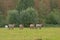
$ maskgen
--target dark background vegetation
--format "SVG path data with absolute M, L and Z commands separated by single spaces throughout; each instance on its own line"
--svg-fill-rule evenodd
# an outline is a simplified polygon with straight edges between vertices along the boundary
M 48 26 L 48 25 L 52 26 L 50 25 L 58 25 L 59 27 L 60 23 L 60 0 L 6 0 L 8 1 L 4 0 L 0 0 L 0 28 L 2 25 L 2 27 L 6 24 L 17 24 L 15 25 L 24 24 L 26 26 L 27 26 L 32 23 L 34 24 L 38 23 L 42 23 Z

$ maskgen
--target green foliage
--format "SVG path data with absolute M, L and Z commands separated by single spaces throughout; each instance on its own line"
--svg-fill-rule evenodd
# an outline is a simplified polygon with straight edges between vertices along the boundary
M 4 23 L 4 19 L 3 15 L 0 15 L 0 26 L 2 26 L 6 23 Z
M 23 10 L 25 10 L 29 7 L 33 7 L 34 5 L 34 0 L 21 0 L 18 2 L 17 9 L 19 12 Z
M 17 10 L 9 10 L 8 12 L 8 16 L 7 17 L 8 23 L 16 23 L 14 24 L 19 23 L 19 19 L 20 21 L 19 16 L 19 15 Z
M 50 0 L 50 5 L 52 11 L 54 9 L 59 7 L 58 6 L 57 0 Z
M 49 24 L 60 24 L 60 13 L 58 9 L 55 9 L 48 14 L 47 16 L 43 14 L 42 13 L 40 17 L 39 18 L 38 14 L 34 8 L 30 7 L 25 10 L 22 10 L 20 13 L 20 15 L 17 10 L 12 10 L 8 11 L 8 16 L 7 17 L 8 23 L 11 23 L 20 24 L 20 23 L 25 25 L 26 26 L 27 26 L 31 23 L 35 23 L 33 24 L 38 23 L 39 23 L 41 19 L 44 23 Z
M 51 12 L 48 17 L 47 16 L 46 22 L 52 24 L 60 24 L 60 13 L 58 9 L 55 9 L 52 11 Z
M 8 14 L 7 19 L 8 23 L 10 23 L 21 24 L 21 23 L 25 25 L 26 26 L 27 26 L 31 23 L 38 23 L 39 21 L 38 15 L 34 8 L 30 7 L 32 8 L 27 8 L 27 9 L 20 12 L 20 13 L 19 15 L 17 10 L 12 10 L 8 11 Z
M 48 17 L 49 11 L 50 11 L 46 5 L 44 5 L 44 0 L 41 0 L 40 3 L 40 11 L 38 15 L 39 15 L 40 21 L 40 22 L 45 23 L 46 19 L 47 15 Z
M 27 8 L 27 9 L 22 11 L 21 13 L 20 11 L 20 23 L 24 24 L 28 25 L 26 24 L 34 23 L 38 23 L 39 21 L 38 15 L 36 11 L 32 8 Z

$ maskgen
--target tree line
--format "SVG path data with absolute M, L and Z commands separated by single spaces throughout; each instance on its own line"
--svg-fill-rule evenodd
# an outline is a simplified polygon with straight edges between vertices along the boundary
M 0 15 L 0 24 L 1 25 L 5 26 L 3 25 L 8 24 L 17 24 L 15 25 L 24 24 L 26 26 L 27 26 L 32 23 L 35 24 L 39 23 L 50 24 L 60 24 L 60 11 L 58 10 L 60 10 L 57 4 L 57 1 L 55 0 L 56 1 L 52 0 L 48 1 L 49 0 L 42 1 L 44 0 L 18 0 L 16 3 L 16 8 L 11 10 L 12 9 L 8 10 L 7 11 L 7 15 L 5 19 L 4 17 L 6 16 L 2 15 Z M 1 11 L 0 11 L 0 14 L 3 12 Z M 1 7 L 0 6 L 0 8 L 1 8 Z

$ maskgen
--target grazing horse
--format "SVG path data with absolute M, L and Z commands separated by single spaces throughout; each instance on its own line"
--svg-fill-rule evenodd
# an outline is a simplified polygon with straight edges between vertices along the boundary
M 21 29 L 25 28 L 24 27 L 23 24 L 20 24 L 19 27 Z
M 40 28 L 40 30 L 43 26 L 43 24 L 36 24 L 36 28 Z
M 15 24 L 9 24 L 9 29 L 14 29 Z
M 30 29 L 34 29 L 35 27 L 35 25 L 34 24 L 30 24 Z

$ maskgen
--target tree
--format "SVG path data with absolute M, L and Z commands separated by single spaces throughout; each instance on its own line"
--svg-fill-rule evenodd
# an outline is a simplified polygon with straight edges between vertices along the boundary
M 8 13 L 7 19 L 7 23 L 9 23 L 14 24 L 12 23 L 17 24 L 18 24 L 20 20 L 19 15 L 17 10 L 9 10 Z
M 25 10 L 29 7 L 33 7 L 34 5 L 34 0 L 21 0 L 18 2 L 17 9 L 19 12 L 20 14 L 20 11 Z
M 51 11 L 55 9 L 56 8 L 58 8 L 58 5 L 57 0 L 50 0 L 50 3 Z
M 39 6 L 40 4 L 39 8 L 38 13 L 40 20 L 40 22 L 45 23 L 45 19 L 48 15 L 50 11 L 50 5 L 48 0 L 41 0 Z
M 0 27 L 4 25 L 5 23 L 3 15 L 0 15 Z
M 1 10 L 0 10 L 2 13 L 4 17 L 5 23 L 8 21 L 6 21 L 7 19 L 7 15 L 8 15 L 7 11 L 10 10 L 12 10 L 16 8 L 16 4 L 17 0 L 0 0 L 0 6 Z
M 20 23 L 25 24 L 25 26 L 26 26 L 32 23 L 34 24 L 39 22 L 39 20 L 37 12 L 36 13 L 35 9 L 31 8 L 27 8 L 27 9 L 20 12 Z
M 51 11 L 46 20 L 46 23 L 51 24 L 60 24 L 60 11 L 57 9 L 53 9 L 55 10 Z

